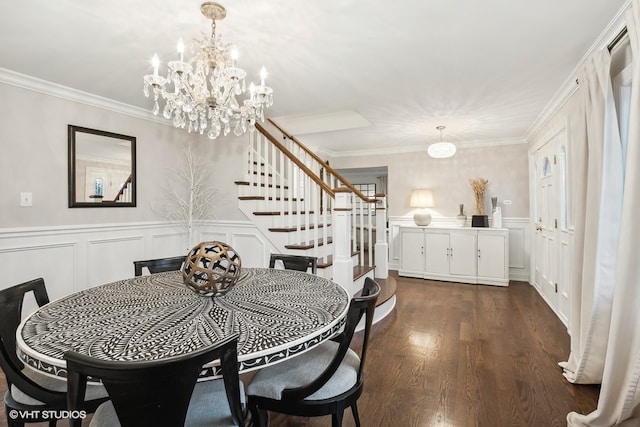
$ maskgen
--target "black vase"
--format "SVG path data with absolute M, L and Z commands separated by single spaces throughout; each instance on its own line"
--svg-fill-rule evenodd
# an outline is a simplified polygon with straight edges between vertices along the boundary
M 489 223 L 488 216 L 486 215 L 472 215 L 472 221 L 471 226 L 474 227 L 489 227 Z

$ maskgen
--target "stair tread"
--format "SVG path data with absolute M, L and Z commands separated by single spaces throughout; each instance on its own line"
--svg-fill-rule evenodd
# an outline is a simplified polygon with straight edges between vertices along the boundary
M 251 195 L 249 196 L 238 196 L 239 201 L 240 200 L 266 200 L 273 201 L 274 199 L 273 197 L 269 197 L 257 195 Z M 285 197 L 284 199 L 280 197 L 276 197 L 275 200 L 278 201 L 303 201 L 303 199 L 294 198 L 290 199 Z
M 354 266 L 353 270 L 353 277 L 354 281 L 358 279 L 374 269 L 374 267 L 370 266 Z
M 380 306 L 394 296 L 396 292 L 397 288 L 396 276 L 391 273 L 386 279 L 377 278 L 373 279 L 381 286 L 381 290 L 376 303 L 376 306 Z M 359 291 L 353 296 L 358 296 L 362 293 Z
M 315 240 L 312 240 L 308 242 L 303 242 L 296 244 L 291 244 L 285 245 L 286 250 L 287 249 L 310 249 L 317 246 L 323 246 L 325 243 L 323 238 L 319 239 L 318 238 L 317 245 Z M 327 240 L 327 244 L 331 244 L 333 240 L 330 236 Z
M 308 213 L 309 214 L 315 214 L 314 210 L 309 212 L 303 211 L 298 212 L 296 211 L 292 212 L 284 211 L 286 212 L 274 211 L 256 211 L 252 213 L 257 216 L 276 216 L 284 214 L 285 215 L 296 215 L 300 214 L 303 215 Z
M 307 230 L 307 226 L 303 226 L 299 228 L 298 228 L 294 226 L 292 227 L 277 227 L 269 228 L 268 230 L 272 232 L 290 232 L 303 231 Z M 331 224 L 321 224 L 316 227 L 318 228 L 323 228 L 326 226 L 331 226 Z M 311 225 L 310 224 L 309 229 L 315 229 L 316 225 Z
M 266 185 L 263 183 L 259 184 L 254 182 L 252 186 L 259 186 L 264 187 L 266 186 L 270 188 L 280 188 L 289 189 L 288 185 L 283 186 L 279 185 L 280 184 L 273 186 L 275 185 L 270 184 Z M 245 186 L 249 186 L 252 184 L 248 181 L 235 181 L 234 184 L 239 185 Z

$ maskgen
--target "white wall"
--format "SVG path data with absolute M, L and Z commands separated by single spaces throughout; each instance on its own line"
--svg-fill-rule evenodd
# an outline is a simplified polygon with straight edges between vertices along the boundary
M 331 159 L 332 168 L 339 169 L 387 166 L 388 170 L 388 217 L 389 269 L 399 269 L 399 226 L 413 224 L 413 209 L 408 206 L 411 188 L 426 187 L 433 189 L 435 207 L 430 209 L 434 225 L 455 226 L 460 203 L 465 204 L 465 213 L 469 216 L 474 214 L 475 202 L 469 179 L 483 177 L 489 180 L 485 201 L 485 213 L 491 214 L 490 198 L 497 195 L 503 214 L 503 227 L 509 228 L 510 244 L 510 279 L 528 281 L 530 276 L 529 187 L 527 144 L 485 147 L 460 148 L 454 157 L 447 159 L 431 159 L 426 152 L 379 155 L 367 155 L 355 157 L 338 157 Z M 509 200 L 512 204 L 504 205 L 504 200 Z
M 453 217 L 458 214 L 460 202 L 464 204 L 466 215 L 472 215 L 475 204 L 469 179 L 483 177 L 489 180 L 485 201 L 485 209 L 491 212 L 490 198 L 497 195 L 504 217 L 529 218 L 529 192 L 527 166 L 527 144 L 510 145 L 459 149 L 454 157 L 447 159 L 432 159 L 425 152 L 349 157 L 338 157 L 331 159 L 331 166 L 336 169 L 388 166 L 388 192 L 389 216 L 412 216 L 414 212 L 409 206 L 411 188 L 424 187 L 431 188 L 434 193 L 434 208 L 430 210 L 433 217 Z M 503 200 L 511 200 L 511 205 L 502 205 Z
M 0 82 L 1 149 L 0 163 L 0 266 L 5 273 L 1 288 L 37 277 L 43 276 L 54 299 L 82 288 L 131 275 L 133 260 L 186 253 L 187 243 L 184 229 L 167 223 L 156 208 L 167 198 L 163 187 L 166 178 L 182 159 L 181 152 L 183 144 L 190 140 L 211 161 L 211 185 L 221 193 L 206 227 L 198 229 L 195 240 L 215 239 L 225 241 L 241 252 L 245 265 L 263 265 L 272 248 L 239 210 L 234 181 L 244 179 L 244 153 L 246 136 L 221 138 L 215 141 L 162 124 L 97 106 Z M 527 213 L 526 167 L 520 168 L 520 162 L 526 164 L 526 146 L 461 149 L 454 159 L 437 161 L 427 157 L 426 153 L 332 159 L 332 164 L 339 168 L 374 166 L 387 166 L 389 175 L 390 213 L 400 216 L 400 221 L 410 219 L 412 213 L 408 205 L 409 191 L 415 186 L 428 186 L 434 189 L 437 204 L 433 217 L 456 216 L 459 202 L 471 207 L 473 200 L 468 179 L 483 176 L 490 180 L 487 202 L 492 194 L 511 199 L 513 210 L 505 209 L 505 216 Z M 68 123 L 137 137 L 137 208 L 68 208 L 67 191 Z M 23 191 L 33 192 L 33 207 L 19 207 L 19 194 Z
M 166 197 L 162 188 L 168 168 L 174 168 L 181 159 L 181 144 L 190 141 L 202 147 L 202 153 L 211 159 L 212 183 L 221 192 L 213 216 L 228 219 L 246 219 L 237 208 L 235 181 L 243 177 L 241 167 L 246 139 L 228 137 L 213 141 L 196 134 L 191 134 L 170 126 L 6 84 L 0 82 L 0 121 L 0 189 L 0 228 L 31 227 L 62 225 L 155 221 L 164 219 L 152 209 Z M 67 191 L 68 186 L 67 141 L 67 124 L 73 124 L 137 137 L 137 208 L 68 208 Z M 33 192 L 33 207 L 19 207 L 19 195 L 21 191 Z

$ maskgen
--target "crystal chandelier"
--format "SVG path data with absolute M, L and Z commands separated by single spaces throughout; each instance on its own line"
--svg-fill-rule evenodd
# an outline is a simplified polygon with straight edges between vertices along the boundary
M 456 152 L 456 147 L 453 143 L 449 142 L 442 142 L 442 132 L 445 128 L 445 126 L 437 126 L 436 129 L 440 131 L 440 142 L 434 143 L 429 146 L 427 151 L 429 155 L 433 158 L 445 158 L 452 157 Z
M 226 135 L 233 129 L 235 135 L 240 136 L 248 129 L 253 131 L 256 119 L 264 121 L 264 109 L 272 105 L 273 89 L 265 85 L 266 71 L 263 66 L 260 73 L 261 81 L 260 85 L 249 84 L 249 96 L 240 103 L 237 97 L 246 93 L 245 71 L 237 66 L 238 53 L 233 45 L 224 42 L 220 35 L 216 35 L 216 21 L 224 19 L 227 10 L 221 5 L 214 2 L 206 2 L 201 5 L 201 13 L 212 22 L 211 38 L 202 37 L 194 40 L 191 59 L 184 61 L 184 44 L 180 38 L 177 46 L 179 60 L 169 61 L 167 77 L 159 76 L 158 71 L 160 62 L 156 54 L 152 61 L 154 73 L 144 76 L 144 93 L 148 98 L 152 89 L 154 100 L 153 114 L 157 115 L 160 111 L 159 97 L 164 100 L 163 117 L 173 120 L 174 127 L 187 128 L 189 132 L 198 132 L 202 134 L 207 130 L 207 135 L 211 140 L 217 138 L 221 132 Z

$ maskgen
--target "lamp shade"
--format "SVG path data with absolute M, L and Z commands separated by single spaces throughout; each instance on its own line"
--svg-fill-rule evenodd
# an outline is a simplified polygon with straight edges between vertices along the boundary
M 433 207 L 433 192 L 429 189 L 415 189 L 411 191 L 410 202 L 410 207 L 415 208 L 424 208 Z
M 428 226 L 431 221 L 431 215 L 423 208 L 433 207 L 433 195 L 431 189 L 414 189 L 411 194 L 410 201 L 410 207 L 415 208 L 421 208 L 414 215 L 414 221 L 417 226 Z

